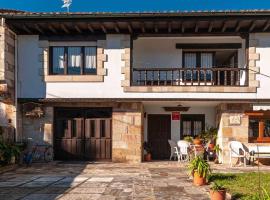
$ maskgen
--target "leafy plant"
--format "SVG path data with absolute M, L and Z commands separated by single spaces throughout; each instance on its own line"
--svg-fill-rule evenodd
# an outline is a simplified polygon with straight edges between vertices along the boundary
M 199 135 L 200 138 L 203 139 L 203 140 L 206 144 L 208 141 L 211 141 L 211 143 L 215 143 L 217 138 L 218 130 L 217 128 L 213 127 L 207 127 L 206 130 L 202 131 Z
M 20 154 L 20 148 L 14 144 L 5 142 L 3 139 L 0 139 L 0 159 L 1 163 L 6 164 L 10 163 L 12 159 L 12 157 L 16 157 L 15 158 L 19 156 Z
M 144 142 L 143 146 L 145 151 L 148 153 L 151 153 L 151 147 L 150 143 L 146 142 Z
M 220 154 L 218 153 L 222 152 L 222 150 L 219 145 L 215 145 L 214 149 L 215 153 Z
M 218 182 L 213 182 L 211 185 L 210 189 L 214 191 L 226 190 L 224 189 L 226 189 L 223 185 L 216 183 Z
M 205 177 L 211 173 L 210 166 L 208 162 L 204 160 L 201 156 L 196 156 L 195 158 L 191 160 L 188 166 L 188 167 L 190 174 L 194 174 L 192 173 L 196 172 L 200 175 L 199 176 L 206 178 Z
M 194 142 L 193 141 L 193 137 L 189 136 L 185 136 L 187 137 L 184 137 L 184 140 L 190 143 Z

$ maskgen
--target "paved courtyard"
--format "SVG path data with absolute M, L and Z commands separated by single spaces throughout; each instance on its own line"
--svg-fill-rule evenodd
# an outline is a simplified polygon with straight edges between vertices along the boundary
M 20 168 L 15 171 L 8 172 L 0 175 L 0 200 L 10 200 L 16 199 L 31 200 L 36 199 L 40 200 L 55 199 L 97 199 L 101 200 L 106 199 L 110 200 L 113 199 L 171 199 L 209 199 L 205 189 L 196 187 L 192 185 L 192 181 L 188 179 L 187 173 L 184 167 L 176 162 L 162 162 L 144 163 L 136 165 L 105 163 L 58 163 L 47 164 L 36 164 L 29 168 Z
M 137 165 L 114 163 L 66 163 L 56 162 L 48 164 L 35 164 L 31 167 L 27 168 L 23 167 L 17 169 L 0 175 L 0 200 L 6 200 L 20 199 L 27 200 L 36 200 L 66 199 L 71 200 L 76 199 L 97 199 L 102 200 L 121 199 L 180 199 L 184 200 L 199 199 L 197 200 L 209 199 L 206 187 L 197 187 L 193 186 L 192 181 L 188 179 L 186 168 L 183 163 L 171 162 L 164 161 L 162 162 L 154 162 L 138 164 Z M 228 170 L 224 165 L 217 165 L 214 168 L 215 171 L 228 171 L 241 172 L 244 168 L 235 168 Z M 256 167 L 248 167 L 244 169 L 256 171 Z M 268 166 L 265 170 L 269 170 Z

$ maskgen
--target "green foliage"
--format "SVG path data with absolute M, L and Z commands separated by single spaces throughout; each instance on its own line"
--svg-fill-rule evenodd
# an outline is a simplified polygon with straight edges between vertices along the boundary
M 211 185 L 210 189 L 214 191 L 226 190 L 224 189 L 226 188 L 222 185 L 216 182 L 213 182 Z
M 215 145 L 214 150 L 218 155 L 222 150 L 219 145 Z
M 5 164 L 7 164 L 11 162 L 12 157 L 16 157 L 15 158 L 19 156 L 20 154 L 20 148 L 14 144 L 5 142 L 1 137 L 0 142 L 0 163 Z
M 261 192 L 259 192 L 259 174 L 255 172 L 250 172 L 248 173 L 215 173 L 210 175 L 209 177 L 209 181 L 212 182 L 212 181 L 216 182 L 220 185 L 223 185 L 226 189 L 232 196 L 232 199 L 251 200 L 270 200 L 270 173 L 268 172 L 261 173 L 261 182 L 262 188 L 263 188 Z
M 184 137 L 184 140 L 190 143 L 193 143 L 193 137 L 189 136 L 185 136 L 187 137 Z
M 199 136 L 200 138 L 204 140 L 204 142 L 212 141 L 210 142 L 215 143 L 216 139 L 217 139 L 218 129 L 213 127 L 207 127 L 206 130 L 201 132 Z
M 190 174 L 192 174 L 196 171 L 199 175 L 205 178 L 206 177 L 211 173 L 210 166 L 208 162 L 204 160 L 201 156 L 196 156 L 195 158 L 191 160 L 188 166 L 188 167 Z

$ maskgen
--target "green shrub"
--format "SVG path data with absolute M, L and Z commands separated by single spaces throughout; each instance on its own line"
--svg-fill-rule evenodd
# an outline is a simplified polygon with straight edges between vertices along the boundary
M 12 157 L 16 157 L 15 158 L 19 156 L 20 154 L 20 148 L 14 144 L 12 143 L 8 143 L 6 142 L 2 139 L 0 139 L 0 162 L 3 164 L 9 164 L 11 162 L 12 158 Z

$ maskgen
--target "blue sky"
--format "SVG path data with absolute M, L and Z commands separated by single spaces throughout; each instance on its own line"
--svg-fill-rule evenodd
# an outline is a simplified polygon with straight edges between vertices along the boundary
M 188 10 L 225 10 L 232 9 L 236 10 L 241 9 L 270 9 L 270 0 L 73 0 L 73 3 L 71 7 L 71 11 L 75 12 L 100 11 L 120 12 L 137 11 L 165 11 Z M 61 8 L 62 2 L 61 0 L 0 0 L 0 8 L 7 8 L 20 10 L 33 11 L 64 11 L 66 10 Z

